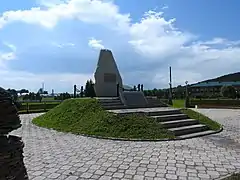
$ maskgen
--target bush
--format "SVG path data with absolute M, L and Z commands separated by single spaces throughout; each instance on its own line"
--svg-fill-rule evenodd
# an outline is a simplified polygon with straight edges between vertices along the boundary
M 221 94 L 223 97 L 232 98 L 236 98 L 236 93 L 237 95 L 236 90 L 233 86 L 222 86 L 221 90 Z
M 194 105 L 203 106 L 207 105 L 210 106 L 224 106 L 239 107 L 240 105 L 240 100 L 226 99 L 218 99 L 220 100 L 214 99 L 216 100 L 212 99 L 205 99 L 203 100 L 191 100 L 190 102 L 191 106 L 196 106 Z

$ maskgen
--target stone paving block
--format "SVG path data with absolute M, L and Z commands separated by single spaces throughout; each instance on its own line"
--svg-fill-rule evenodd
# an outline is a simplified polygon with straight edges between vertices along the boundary
M 64 180 L 78 180 L 79 177 L 75 176 L 69 176 Z
M 147 171 L 146 173 L 145 171 L 145 176 L 150 177 L 155 177 L 156 175 L 156 173 L 155 172 L 151 172 Z
M 240 151 L 239 146 L 240 140 L 239 129 L 232 129 L 237 128 L 240 118 L 240 112 L 235 110 L 210 110 L 198 109 L 198 110 L 216 120 L 220 123 L 224 125 L 224 129 L 221 133 L 202 137 L 179 141 L 159 142 L 133 142 L 113 141 L 90 138 L 75 135 L 68 133 L 63 133 L 43 128 L 37 127 L 31 123 L 31 119 L 40 114 L 32 114 L 20 115 L 22 123 L 22 127 L 12 133 L 15 135 L 21 135 L 25 144 L 24 150 L 26 167 L 28 172 L 32 178 L 40 178 L 51 179 L 47 177 L 54 173 L 61 175 L 56 179 L 63 179 L 69 176 L 76 176 L 80 179 L 95 179 L 100 175 L 99 179 L 111 179 L 116 172 L 120 177 L 113 177 L 117 179 L 127 179 L 131 176 L 143 176 L 147 179 L 162 178 L 170 179 L 179 178 L 184 178 L 187 172 L 188 179 L 194 180 L 194 178 L 199 179 L 198 175 L 202 176 L 203 179 L 223 176 L 236 170 L 240 170 Z M 154 177 L 147 176 L 145 173 L 155 173 Z M 94 173 L 99 170 L 105 173 L 101 175 Z M 117 170 L 112 173 L 107 170 L 111 168 Z M 73 171 L 62 171 L 68 168 Z M 45 172 L 40 175 L 40 171 Z M 228 145 L 228 140 L 231 146 Z
M 135 180 L 144 180 L 144 176 L 142 175 L 134 175 L 133 178 Z
M 34 177 L 33 180 L 45 180 L 47 178 L 42 176 L 36 176 L 38 177 Z
M 52 173 L 47 177 L 53 179 L 57 179 L 61 174 L 56 173 Z
M 39 176 L 43 174 L 45 172 L 41 171 L 36 171 L 31 174 L 34 176 Z
M 198 176 L 200 179 L 209 179 L 211 177 L 207 174 L 205 174 L 199 173 Z
M 125 173 L 121 173 L 115 172 L 113 175 L 113 177 L 118 178 L 123 178 L 124 174 Z
M 169 179 L 175 180 L 178 179 L 176 175 L 172 174 L 166 174 L 166 178 Z
M 101 170 L 96 170 L 94 173 L 94 174 L 98 175 L 102 175 L 106 172 Z
M 101 176 L 99 180 L 111 180 L 111 176 Z
M 84 172 L 80 177 L 84 178 L 89 179 L 93 174 L 86 172 Z

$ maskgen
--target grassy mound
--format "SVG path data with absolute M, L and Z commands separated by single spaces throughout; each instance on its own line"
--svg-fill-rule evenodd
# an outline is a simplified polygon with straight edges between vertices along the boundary
M 142 115 L 136 115 L 118 116 L 112 113 L 106 111 L 102 109 L 102 108 L 96 99 L 89 99 L 70 99 L 66 100 L 59 105 L 52 109 L 46 113 L 34 119 L 33 118 L 33 123 L 39 126 L 43 127 L 50 128 L 60 131 L 67 132 L 71 132 L 75 134 L 82 134 L 95 135 L 105 137 L 129 138 L 150 139 L 175 138 L 173 134 L 164 128 L 152 118 Z
M 190 109 L 181 109 L 181 112 L 188 115 L 190 117 L 188 118 L 199 120 L 200 123 L 205 125 L 209 127 L 209 129 L 214 130 L 216 131 L 221 129 L 221 125 L 218 123 L 212 120 L 206 116 L 205 116 L 202 114 L 197 112 Z

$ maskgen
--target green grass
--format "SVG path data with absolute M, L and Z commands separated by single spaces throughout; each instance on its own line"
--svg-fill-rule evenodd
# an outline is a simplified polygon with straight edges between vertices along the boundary
M 185 101 L 184 99 L 180 99 L 176 100 L 173 100 L 173 107 L 176 108 L 183 108 L 184 107 Z
M 33 118 L 33 123 L 39 126 L 48 128 L 52 128 L 56 130 L 66 132 L 70 132 L 76 134 L 82 134 L 95 135 L 105 137 L 125 138 L 148 139 L 153 139 L 174 138 L 174 135 L 163 127 L 153 119 L 144 115 L 134 115 L 118 116 L 112 113 L 106 111 L 102 109 L 102 108 L 96 99 L 86 98 L 84 99 L 70 99 L 66 100 L 59 105 L 52 109 L 46 113 L 34 119 Z
M 240 180 L 240 173 L 236 173 L 238 174 L 233 174 L 229 177 L 222 179 L 225 180 Z
M 188 115 L 190 117 L 188 118 L 199 120 L 200 123 L 203 124 L 207 125 L 209 128 L 209 129 L 213 130 L 217 131 L 215 130 L 219 130 L 221 129 L 221 125 L 218 123 L 205 116 L 200 113 L 197 112 L 190 109 L 181 109 L 181 112 Z

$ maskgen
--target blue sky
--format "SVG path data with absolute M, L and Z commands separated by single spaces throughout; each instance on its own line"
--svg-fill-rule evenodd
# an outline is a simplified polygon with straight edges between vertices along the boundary
M 93 77 L 100 48 L 107 48 L 112 50 L 125 84 L 133 85 L 140 83 L 144 84 L 146 88 L 162 88 L 168 86 L 168 67 L 172 65 L 173 85 L 183 84 L 187 80 L 191 83 L 229 73 L 239 71 L 240 63 L 240 31 L 239 14 L 240 1 L 236 0 L 227 1 L 207 0 L 194 1 L 190 0 L 177 1 L 173 0 L 128 0 L 117 0 L 113 1 L 105 0 L 27 0 L 23 1 L 9 0 L 1 0 L 0 7 L 0 86 L 7 88 L 14 88 L 18 89 L 26 88 L 36 92 L 44 81 L 46 90 L 54 89 L 58 92 L 67 91 L 72 92 L 73 84 L 84 85 L 86 80 Z

